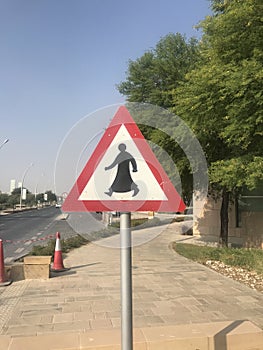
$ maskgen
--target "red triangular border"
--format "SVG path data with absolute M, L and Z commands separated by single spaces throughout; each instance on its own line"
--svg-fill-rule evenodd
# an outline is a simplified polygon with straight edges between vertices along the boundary
M 142 211 L 177 212 L 181 212 L 185 210 L 185 205 L 183 201 L 155 156 L 147 142 L 125 106 L 121 106 L 117 111 L 94 151 L 67 197 L 63 203 L 62 210 L 66 212 L 79 212 L 112 211 L 127 212 Z M 87 200 L 82 201 L 78 199 L 104 155 L 117 133 L 122 124 L 125 126 L 156 179 L 167 197 L 167 200 L 148 200 L 144 201 L 140 200 Z

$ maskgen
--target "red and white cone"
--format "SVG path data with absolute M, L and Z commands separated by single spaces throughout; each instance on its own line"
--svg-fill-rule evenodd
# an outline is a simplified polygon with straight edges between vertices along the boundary
M 56 242 L 54 256 L 54 261 L 51 270 L 55 272 L 60 272 L 68 270 L 68 269 L 65 268 L 63 264 L 62 251 L 60 239 L 60 234 L 58 231 L 56 234 Z
M 0 286 L 5 286 L 10 285 L 12 281 L 11 280 L 7 280 L 5 272 L 4 258 L 3 247 L 3 242 L 1 238 L 0 240 Z

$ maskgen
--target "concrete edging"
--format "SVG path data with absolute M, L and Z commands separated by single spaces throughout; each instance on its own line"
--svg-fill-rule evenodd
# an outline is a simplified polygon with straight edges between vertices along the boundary
M 259 328 L 250 321 L 227 321 L 223 322 L 196 324 L 179 325 L 173 326 L 140 328 L 134 329 L 134 350 L 173 350 L 177 349 L 184 350 L 251 350 L 263 350 L 263 330 Z M 33 336 L 18 337 L 0 336 L 0 349 L 13 350 L 19 350 L 23 349 L 32 350 L 98 350 L 114 350 L 121 349 L 120 340 L 120 329 L 105 330 L 93 330 L 86 332 L 59 333 L 41 334 Z

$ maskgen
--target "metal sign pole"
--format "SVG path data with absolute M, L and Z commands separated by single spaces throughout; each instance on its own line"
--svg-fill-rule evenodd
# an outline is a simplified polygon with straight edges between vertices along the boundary
M 132 310 L 132 263 L 131 230 L 131 212 L 121 212 L 120 215 L 120 221 L 121 259 L 121 326 L 122 334 L 121 338 L 122 344 L 122 350 L 133 350 L 133 333 Z

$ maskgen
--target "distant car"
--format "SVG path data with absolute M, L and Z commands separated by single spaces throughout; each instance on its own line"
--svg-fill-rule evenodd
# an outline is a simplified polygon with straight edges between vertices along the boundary
M 62 204 L 61 206 L 61 203 L 56 203 L 55 207 L 57 208 L 61 208 Z

